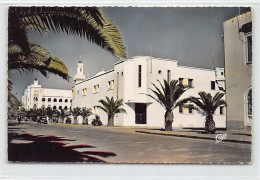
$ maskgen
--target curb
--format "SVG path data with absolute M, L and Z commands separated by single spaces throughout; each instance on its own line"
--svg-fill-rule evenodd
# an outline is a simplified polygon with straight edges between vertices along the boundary
M 164 134 L 151 132 L 143 131 L 136 130 L 135 132 L 139 133 L 148 134 L 158 135 L 169 136 L 181 137 L 190 138 L 201 139 L 212 140 L 216 141 L 216 139 L 211 137 L 202 137 L 190 135 L 186 135 L 174 134 Z M 235 140 L 229 139 L 226 139 L 222 140 L 222 142 L 226 142 L 239 143 L 251 144 L 253 143 L 249 141 Z

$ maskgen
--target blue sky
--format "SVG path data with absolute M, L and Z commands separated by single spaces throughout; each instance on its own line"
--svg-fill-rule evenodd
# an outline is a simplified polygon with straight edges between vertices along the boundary
M 178 60 L 180 65 L 192 66 L 206 68 L 213 68 L 211 53 L 212 51 L 216 67 L 224 67 L 224 49 L 222 40 L 223 32 L 223 22 L 239 14 L 239 9 L 238 7 L 221 8 L 219 7 L 212 8 L 188 7 L 131 7 L 103 7 L 102 10 L 109 19 L 114 22 L 119 29 L 125 45 L 127 46 L 127 51 L 128 57 L 146 55 L 163 58 Z M 51 52 L 52 56 L 57 57 L 64 61 L 69 70 L 69 74 L 73 77 L 76 72 L 76 67 L 81 55 L 85 70 L 85 74 L 90 77 L 102 70 L 108 70 L 113 68 L 113 64 L 118 61 L 113 55 L 94 44 L 77 36 L 69 36 L 63 33 L 59 33 L 49 32 L 43 36 L 34 31 L 30 31 L 28 35 L 30 40 L 42 45 Z M 13 84 L 13 92 L 20 100 L 24 90 L 28 84 L 32 83 L 34 78 L 38 78 L 42 86 L 46 88 L 51 88 L 70 89 L 74 84 L 72 80 L 68 82 L 55 75 L 51 75 L 47 78 L 43 77 L 40 73 L 36 72 L 30 73 L 22 73 L 22 77 L 19 72 L 14 71 L 11 76 Z M 242 7 L 240 14 L 245 11 Z

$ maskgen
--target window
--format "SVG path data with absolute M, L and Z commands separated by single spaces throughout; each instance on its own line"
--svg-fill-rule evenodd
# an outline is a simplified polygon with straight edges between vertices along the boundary
M 211 81 L 211 90 L 215 90 L 215 81 Z
M 179 113 L 183 113 L 183 108 L 180 104 L 179 109 Z
M 38 97 L 34 97 L 33 100 L 37 102 L 38 101 Z
M 123 76 L 123 72 L 121 72 L 121 76 Z
M 51 98 L 48 98 L 48 102 L 51 102 Z
M 161 74 L 163 72 L 160 70 L 158 70 L 158 74 Z
M 189 105 L 189 112 L 191 115 L 193 108 L 193 106 L 191 105 Z
M 54 98 L 53 102 L 57 102 L 57 100 L 58 99 Z
M 110 80 L 112 81 L 108 81 L 108 90 L 114 89 L 114 80 Z
M 63 109 L 62 108 L 62 106 L 59 106 L 59 110 Z
M 94 106 L 93 109 L 94 114 L 97 114 L 98 112 L 98 107 L 96 106 Z
M 221 72 L 222 77 L 224 74 L 224 72 Z
M 42 105 L 42 108 L 45 108 L 45 105 Z
M 179 84 L 183 84 L 183 78 L 179 78 Z
M 53 106 L 53 109 L 57 109 L 57 107 L 55 106 Z
M 246 37 L 246 64 L 251 64 L 252 62 L 252 34 L 250 33 L 251 34 L 247 34 Z
M 193 88 L 193 79 L 188 79 L 188 87 Z
M 62 99 L 59 99 L 59 102 L 62 102 Z
M 167 81 L 170 82 L 171 80 L 171 70 L 167 70 Z
M 85 89 L 82 89 L 82 95 L 85 96 L 87 91 L 87 88 L 83 88 Z
M 42 101 L 45 102 L 45 98 L 42 98 Z
M 224 113 L 224 107 L 222 106 L 220 106 L 220 115 L 223 115 Z
M 98 93 L 99 91 L 99 85 L 95 85 L 93 91 L 93 93 Z
M 66 104 L 68 101 L 68 99 L 65 99 Z
M 141 80 L 142 73 L 142 69 L 141 65 L 138 65 L 138 87 L 141 87 L 141 82 L 142 78 Z

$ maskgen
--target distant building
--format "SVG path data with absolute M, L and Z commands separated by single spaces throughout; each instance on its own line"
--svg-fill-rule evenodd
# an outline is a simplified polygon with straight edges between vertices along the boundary
M 228 20 L 223 23 L 224 27 L 224 40 L 225 56 L 226 90 L 226 99 L 228 104 L 227 109 L 227 129 L 248 129 L 245 127 L 250 127 L 252 122 L 252 15 L 250 11 L 246 13 L 238 16 Z
M 218 68 L 215 70 L 191 67 L 177 65 L 178 61 L 151 57 L 147 56 L 138 56 L 127 60 L 116 63 L 113 69 L 108 71 L 101 71 L 94 76 L 85 80 L 78 81 L 73 88 L 73 96 L 72 107 L 83 107 L 92 108 L 94 113 L 100 115 L 102 123 L 107 125 L 107 115 L 102 110 L 97 108 L 98 105 L 102 105 L 98 102 L 101 99 L 105 99 L 105 96 L 117 98 L 123 98 L 124 102 L 123 107 L 127 112 L 126 114 L 119 114 L 115 116 L 115 125 L 122 126 L 158 126 L 162 127 L 164 124 L 164 115 L 165 111 L 161 105 L 142 93 L 149 94 L 153 94 L 149 88 L 153 88 L 152 83 L 159 85 L 158 80 L 163 81 L 163 79 L 170 80 L 174 79 L 179 81 L 186 85 L 190 86 L 190 89 L 184 93 L 181 99 L 191 96 L 198 96 L 198 91 L 205 91 L 214 94 L 221 91 L 219 90 L 225 86 L 224 68 Z M 204 128 L 205 117 L 190 108 L 179 107 L 174 110 L 174 118 L 173 127 L 186 128 Z M 226 111 L 225 107 L 219 107 L 214 116 L 217 128 L 226 128 Z M 83 67 L 81 63 L 79 63 L 78 67 Z M 78 68 L 77 75 L 79 73 L 80 68 Z
M 28 110 L 32 108 L 40 108 L 44 107 L 45 108 L 50 107 L 54 109 L 70 109 L 71 105 L 72 96 L 72 92 L 71 90 L 53 89 L 46 88 L 42 88 L 37 79 L 35 79 L 33 84 L 29 85 L 28 85 L 27 89 L 24 90 L 24 94 L 22 97 L 22 102 L 26 110 Z

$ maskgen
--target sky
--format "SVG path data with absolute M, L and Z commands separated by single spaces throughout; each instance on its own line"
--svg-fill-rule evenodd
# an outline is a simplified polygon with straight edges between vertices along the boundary
M 223 33 L 223 22 L 245 12 L 248 8 L 228 7 L 225 8 L 221 7 L 161 7 L 102 7 L 101 9 L 104 13 L 118 28 L 124 43 L 127 48 L 127 57 L 130 58 L 134 56 L 151 56 L 159 58 L 165 58 L 174 60 L 178 60 L 178 64 L 181 65 L 205 68 L 214 69 L 211 54 L 212 51 L 215 67 L 224 67 L 224 54 Z M 110 53 L 85 39 L 75 36 L 68 35 L 64 33 L 55 33 L 51 31 L 42 36 L 37 31 L 28 31 L 29 40 L 38 43 L 46 48 L 53 56 L 58 58 L 65 62 L 71 77 L 75 76 L 77 64 L 81 55 L 81 60 L 84 64 L 84 72 L 89 78 L 102 70 L 106 71 L 112 69 L 114 63 L 118 62 L 118 59 Z M 38 78 L 41 85 L 46 88 L 71 89 L 74 84 L 72 78 L 69 82 L 57 76 L 49 74 L 48 78 L 44 77 L 38 72 L 20 74 L 18 71 L 13 71 L 11 77 L 13 83 L 13 87 L 12 91 L 20 100 L 27 85 L 33 83 L 34 78 Z

